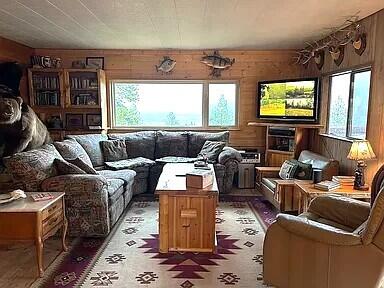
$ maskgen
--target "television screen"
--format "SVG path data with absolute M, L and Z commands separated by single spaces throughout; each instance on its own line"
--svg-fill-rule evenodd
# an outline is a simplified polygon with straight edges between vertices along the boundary
M 284 80 L 263 82 L 259 82 L 259 101 L 258 118 L 268 118 L 298 120 L 316 120 L 317 116 L 318 78 L 310 78 L 312 79 L 290 80 Z

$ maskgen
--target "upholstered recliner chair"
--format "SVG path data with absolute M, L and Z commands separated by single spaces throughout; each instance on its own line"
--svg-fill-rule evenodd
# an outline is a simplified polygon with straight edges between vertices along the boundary
M 308 212 L 295 216 L 283 214 L 279 214 L 276 220 L 267 230 L 264 245 L 264 260 L 263 273 L 264 283 L 282 288 L 367 288 L 380 287 L 381 280 L 384 275 L 384 191 L 383 187 L 384 171 L 384 165 L 375 176 L 372 186 L 373 203 L 372 207 L 367 203 L 344 197 L 333 195 L 318 197 L 311 202 Z

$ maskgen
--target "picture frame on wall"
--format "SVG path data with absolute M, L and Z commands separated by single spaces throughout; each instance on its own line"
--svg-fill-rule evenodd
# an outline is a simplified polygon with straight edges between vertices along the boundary
M 86 57 L 86 66 L 87 68 L 100 69 L 104 69 L 104 57 Z
M 89 127 L 100 126 L 101 128 L 102 123 L 101 114 L 87 114 L 86 117 L 86 125 Z
M 83 118 L 84 118 L 83 114 L 75 114 L 67 113 L 66 116 L 66 129 L 75 129 L 73 130 L 79 129 L 83 129 Z

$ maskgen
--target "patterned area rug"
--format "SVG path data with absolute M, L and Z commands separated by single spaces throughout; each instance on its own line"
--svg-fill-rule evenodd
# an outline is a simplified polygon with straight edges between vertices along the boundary
M 228 196 L 221 200 L 216 212 L 217 249 L 215 253 L 173 253 L 159 254 L 158 249 L 158 202 L 145 199 L 135 199 L 125 215 L 120 220 L 106 239 L 82 239 L 75 243 L 69 253 L 62 258 L 49 275 L 35 283 L 34 287 L 153 287 L 160 288 L 179 287 L 183 288 L 202 287 L 267 287 L 262 284 L 262 248 L 265 228 L 272 222 L 276 215 L 276 211 L 261 196 L 251 197 Z

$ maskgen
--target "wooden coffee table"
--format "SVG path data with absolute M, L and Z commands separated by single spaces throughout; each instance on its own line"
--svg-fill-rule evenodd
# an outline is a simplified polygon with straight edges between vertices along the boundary
M 65 239 L 67 227 L 67 221 L 65 215 L 64 197 L 65 193 L 61 192 L 49 192 L 55 197 L 52 199 L 35 202 L 30 195 L 34 193 L 26 192 L 27 198 L 23 199 L 19 199 L 12 202 L 0 205 L 0 242 L 5 243 L 17 241 L 34 241 L 36 246 L 36 254 L 39 276 L 43 276 L 43 241 L 56 233 L 62 227 L 62 247 L 64 251 L 68 251 L 65 243 Z
M 335 194 L 352 198 L 359 199 L 366 201 L 369 201 L 371 197 L 371 193 L 370 190 L 366 191 L 359 190 L 355 190 L 352 188 L 343 188 L 343 187 L 333 190 L 329 191 L 325 191 L 315 188 L 313 182 L 310 180 L 295 180 L 295 192 L 299 197 L 299 214 L 307 211 L 311 200 L 318 196 L 330 194 Z
M 156 189 L 156 194 L 159 195 L 159 239 L 160 241 L 159 250 L 162 254 L 171 251 L 202 252 L 214 252 L 216 241 L 215 228 L 215 213 L 219 195 L 215 174 L 213 184 L 203 189 L 187 188 L 185 174 L 193 170 L 194 166 L 190 163 L 168 163 L 164 167 Z M 214 165 L 209 165 L 212 170 Z

